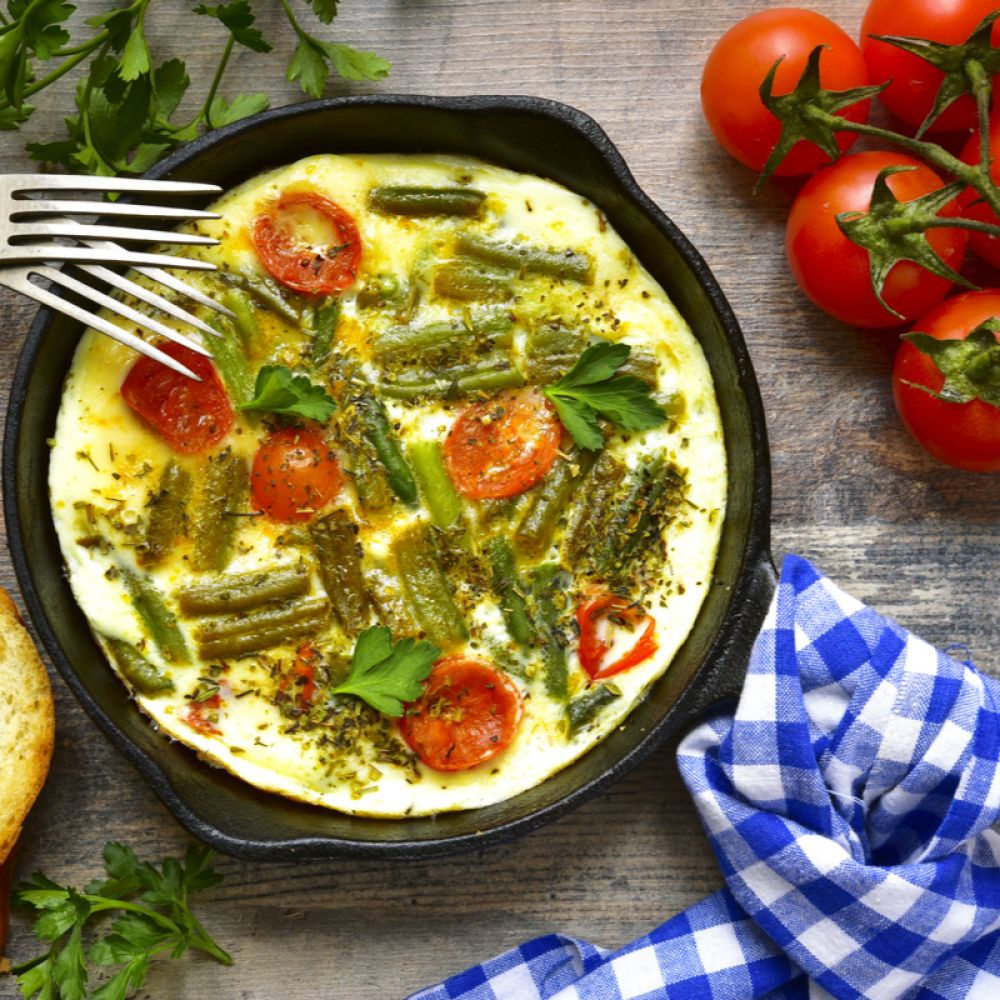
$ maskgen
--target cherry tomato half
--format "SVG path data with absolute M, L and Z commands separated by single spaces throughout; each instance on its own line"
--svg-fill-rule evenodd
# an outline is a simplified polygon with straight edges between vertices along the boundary
M 152 430 L 176 451 L 189 454 L 204 451 L 220 441 L 229 432 L 234 420 L 234 412 L 225 389 L 211 360 L 179 344 L 168 342 L 156 345 L 160 350 L 183 364 L 201 378 L 202 382 L 196 382 L 145 356 L 140 357 L 131 367 L 121 385 L 121 395 L 126 404 L 150 426 Z
M 729 29 L 716 44 L 705 65 L 701 86 L 702 107 L 707 122 L 719 143 L 740 162 L 758 171 L 763 167 L 780 135 L 780 121 L 763 106 L 758 89 L 775 62 L 783 57 L 774 81 L 773 91 L 777 96 L 791 92 L 799 80 L 811 51 L 818 45 L 826 46 L 820 60 L 820 81 L 825 89 L 844 90 L 868 84 L 866 67 L 858 46 L 843 30 L 823 15 L 802 9 L 782 8 L 754 13 Z M 829 156 L 811 142 L 797 143 L 774 172 L 783 176 L 809 174 L 830 160 Z M 838 113 L 858 123 L 867 120 L 870 102 L 864 101 Z M 857 138 L 846 131 L 836 137 L 841 150 L 847 150 Z
M 967 188 L 959 198 L 962 217 L 1000 226 L 1000 220 L 974 190 Z M 973 231 L 968 234 L 968 245 L 972 251 L 995 267 L 1000 267 L 1000 237 Z M 990 175 L 994 183 L 1000 183 L 1000 119 L 992 117 L 989 131 Z M 977 165 L 980 161 L 979 132 L 977 128 L 970 136 L 961 153 L 961 158 L 968 163 Z
M 422 696 L 407 707 L 400 722 L 401 733 L 405 741 L 427 766 L 440 771 L 465 770 L 479 765 L 497 756 L 510 744 L 523 715 L 522 696 L 513 681 L 487 661 L 458 655 L 444 658 L 436 663 L 426 682 Z
M 340 468 L 335 453 L 318 431 L 291 427 L 274 431 L 260 446 L 254 458 L 251 473 L 251 491 L 254 505 L 274 520 L 284 523 L 307 521 L 340 493 L 342 480 Z
M 914 126 L 921 124 L 931 110 L 943 79 L 941 72 L 919 57 L 870 37 L 874 35 L 890 35 L 920 38 L 952 45 L 964 42 L 985 16 L 997 8 L 996 0 L 872 0 L 867 9 L 860 31 L 861 49 L 872 83 L 893 82 L 878 96 L 888 109 L 905 122 Z M 962 131 L 976 127 L 977 115 L 973 98 L 964 94 L 938 117 L 928 131 L 939 132 Z M 1000 25 L 993 25 L 992 45 L 1000 43 Z
M 254 221 L 252 232 L 253 243 L 263 265 L 278 281 L 295 291 L 315 296 L 335 294 L 350 286 L 355 280 L 362 256 L 361 238 L 353 217 L 333 201 L 313 192 L 299 191 L 284 194 Z
M 952 283 L 907 260 L 893 266 L 883 287 L 883 298 L 904 317 L 895 316 L 879 303 L 873 291 L 868 253 L 843 235 L 835 219 L 839 213 L 868 211 L 876 178 L 885 167 L 901 165 L 916 168 L 890 176 L 888 186 L 899 200 L 909 201 L 945 186 L 943 181 L 929 168 L 906 155 L 884 152 L 868 152 L 850 155 L 819 172 L 805 184 L 792 205 L 786 232 L 786 249 L 792 273 L 803 292 L 826 313 L 854 326 L 873 328 L 893 327 L 914 319 L 941 301 L 952 287 Z M 927 238 L 940 257 L 955 270 L 960 270 L 967 238 L 963 230 L 941 228 L 932 230 Z M 952 202 L 939 214 L 945 216 L 958 214 L 957 200 Z
M 645 661 L 657 651 L 658 645 L 655 636 L 655 619 L 641 606 L 610 593 L 592 595 L 579 606 L 576 617 L 580 633 L 578 651 L 581 666 L 592 680 L 607 678 Z M 623 655 L 609 663 L 605 662 L 613 645 L 607 633 L 611 623 L 633 631 L 639 630 L 635 642 Z
M 900 417 L 911 434 L 924 449 L 944 463 L 965 470 L 984 472 L 1000 472 L 1000 408 L 977 398 L 964 404 L 939 400 L 918 387 L 923 386 L 936 392 L 942 388 L 945 378 L 931 358 L 909 342 L 903 340 L 896 356 L 892 377 L 894 398 Z M 913 329 L 941 340 L 962 339 L 988 319 L 1000 317 L 1000 290 L 964 293 L 949 299 L 915 323 Z
M 490 400 L 472 404 L 455 421 L 444 443 L 444 459 L 447 470 L 457 490 L 470 499 L 506 498 L 521 493 L 541 480 L 552 466 L 557 456 L 562 432 L 562 425 L 551 403 L 535 389 L 525 389 L 502 393 Z

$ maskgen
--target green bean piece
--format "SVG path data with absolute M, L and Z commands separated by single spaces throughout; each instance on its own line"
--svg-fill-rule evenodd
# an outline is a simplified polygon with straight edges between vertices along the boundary
M 304 565 L 272 567 L 239 574 L 230 574 L 188 586 L 178 591 L 176 596 L 181 613 L 188 616 L 215 615 L 254 609 L 266 604 L 303 595 L 309 591 L 310 577 Z
M 556 602 L 556 594 L 563 595 L 567 575 L 557 563 L 548 563 L 537 567 L 532 574 L 531 588 L 535 609 L 535 626 L 542 644 L 543 678 L 546 692 L 554 699 L 565 701 L 568 697 L 568 669 L 565 648 L 565 638 L 559 626 L 562 613 Z
M 175 615 L 168 608 L 162 596 L 147 578 L 124 567 L 119 567 L 121 575 L 130 593 L 134 607 L 149 633 L 154 643 L 165 658 L 174 663 L 187 663 L 190 659 L 189 651 Z
M 555 324 L 543 324 L 532 329 L 527 336 L 524 348 L 524 370 L 526 376 L 531 383 L 544 384 L 556 381 L 569 371 L 577 361 L 585 346 L 585 336 L 580 332 Z
M 240 517 L 249 491 L 249 473 L 246 460 L 227 449 L 210 459 L 206 466 L 195 511 L 193 531 L 195 545 L 192 562 L 194 570 L 221 572 L 228 564 Z
M 383 214 L 395 214 L 409 216 L 427 216 L 442 215 L 471 217 L 478 215 L 486 196 L 484 192 L 464 187 L 441 187 L 393 185 L 374 188 L 369 195 L 369 204 L 372 209 Z
M 233 324 L 225 320 L 214 318 L 209 322 L 219 335 L 209 339 L 208 347 L 211 351 L 215 364 L 235 404 L 247 403 L 253 399 L 255 394 L 255 380 L 250 370 L 241 336 L 237 332 Z
M 441 398 L 472 394 L 478 392 L 493 392 L 503 389 L 519 387 L 524 384 L 524 377 L 510 362 L 506 355 L 494 353 L 472 364 L 450 366 L 430 371 L 405 372 L 393 381 L 379 383 L 379 390 L 385 397 L 403 400 L 419 399 L 424 397 Z
M 269 277 L 249 274 L 244 272 L 226 271 L 220 273 L 221 280 L 229 286 L 242 289 L 255 298 L 261 305 L 280 316 L 290 323 L 297 325 L 300 319 L 300 308 L 291 302 L 281 287 Z
M 373 605 L 378 622 L 389 626 L 394 634 L 412 635 L 419 631 L 420 627 L 412 616 L 405 600 L 401 583 L 397 576 L 384 564 L 376 563 L 369 566 L 365 574 L 366 589 Z
M 358 401 L 358 412 L 363 424 L 366 435 L 385 471 L 389 484 L 393 491 L 404 503 L 413 504 L 417 501 L 417 489 L 412 472 L 402 452 L 400 445 L 384 408 L 380 401 L 372 394 L 365 392 Z
M 249 294 L 246 290 L 233 287 L 224 291 L 221 297 L 222 304 L 233 313 L 232 323 L 242 339 L 245 350 L 251 356 L 259 355 L 262 351 L 263 345 L 255 308 Z
M 434 524 L 440 529 L 447 530 L 458 524 L 464 516 L 464 503 L 455 489 L 444 463 L 441 445 L 437 440 L 416 441 L 409 447 L 409 456 L 418 485 L 420 494 Z
M 593 281 L 593 265 L 589 255 L 572 249 L 554 250 L 538 247 L 530 244 L 495 241 L 474 233 L 462 233 L 458 238 L 458 252 L 498 267 L 519 271 L 526 274 L 537 274 L 589 284 Z
M 550 545 L 561 518 L 565 515 L 568 505 L 580 482 L 594 464 L 597 453 L 584 450 L 576 453 L 561 461 L 553 468 L 534 493 L 514 533 L 514 542 L 517 549 L 531 559 L 538 558 Z
M 631 375 L 638 378 L 655 389 L 658 382 L 659 365 L 656 359 L 653 355 L 642 352 L 637 352 L 634 348 L 625 362 L 618 370 L 616 374 Z
M 500 302 L 508 300 L 512 295 L 509 272 L 460 262 L 451 262 L 441 265 L 435 272 L 433 282 L 434 291 L 438 296 L 464 302 Z
M 452 596 L 453 588 L 441 566 L 431 528 L 428 524 L 419 522 L 411 525 L 396 537 L 394 549 L 400 579 L 407 602 L 422 629 L 433 642 L 444 648 L 454 645 L 468 638 L 467 626 Z
M 173 682 L 131 645 L 121 640 L 105 636 L 104 641 L 108 646 L 119 671 L 132 688 L 145 695 L 151 695 L 174 688 Z
M 567 707 L 567 716 L 569 735 L 573 736 L 585 726 L 594 720 L 600 711 L 621 696 L 620 692 L 609 685 L 599 684 L 590 688 L 584 693 L 571 701 Z
M 655 458 L 645 470 L 646 487 L 638 510 L 638 516 L 627 523 L 628 533 L 618 558 L 620 562 L 628 561 L 646 542 L 650 541 L 659 521 L 671 506 L 675 507 L 684 499 L 685 477 L 661 455 L 658 462 Z
M 532 644 L 536 638 L 535 632 L 528 609 L 524 585 L 517 573 L 514 560 L 514 553 L 506 538 L 498 535 L 491 540 L 487 547 L 487 554 L 492 574 L 492 587 L 499 600 L 501 611 L 509 634 L 519 645 L 526 646 Z
M 378 360 L 389 360 L 401 357 L 445 355 L 452 358 L 472 347 L 482 348 L 486 346 L 509 348 L 512 343 L 513 322 L 507 312 L 500 310 L 485 310 L 470 316 L 468 321 L 441 321 L 420 326 L 400 325 L 376 333 L 373 339 L 373 352 Z
M 173 460 L 169 460 L 162 474 L 157 489 L 149 504 L 149 515 L 146 527 L 144 545 L 138 550 L 137 558 L 140 565 L 152 565 L 161 561 L 173 548 L 180 537 L 186 533 L 187 507 L 193 482 L 189 472 Z
M 381 274 L 368 279 L 358 292 L 356 298 L 357 305 L 361 308 L 370 309 L 391 307 L 395 308 L 404 305 L 409 295 L 409 289 L 406 283 L 400 280 L 396 275 L 388 274 Z
M 325 599 L 313 598 L 274 607 L 268 607 L 230 617 L 208 620 L 196 632 L 199 656 L 204 660 L 229 658 L 274 647 L 315 634 L 326 624 L 329 614 L 329 604 Z
M 319 372 L 328 359 L 334 342 L 341 313 L 341 301 L 339 297 L 327 297 L 314 307 L 312 318 L 312 338 L 311 360 L 313 369 Z
M 626 473 L 625 466 L 606 452 L 602 452 L 580 490 L 580 499 L 575 506 L 575 512 L 571 514 L 571 527 L 566 544 L 566 552 L 570 565 L 576 565 L 601 545 L 603 540 L 602 527 L 606 513 Z
M 375 512 L 387 509 L 392 501 L 392 495 L 384 469 L 368 451 L 365 446 L 356 447 L 352 456 L 350 473 L 353 479 L 360 505 L 366 511 Z
M 353 637 L 369 623 L 369 601 L 361 566 L 361 557 L 357 526 L 343 508 L 311 522 L 310 533 L 320 575 L 335 615 L 346 634 Z

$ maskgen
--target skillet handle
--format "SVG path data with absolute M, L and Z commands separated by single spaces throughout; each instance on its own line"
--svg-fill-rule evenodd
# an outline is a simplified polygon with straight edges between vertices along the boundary
M 749 581 L 747 594 L 742 605 L 726 646 L 719 658 L 717 668 L 693 701 L 690 713 L 693 718 L 724 701 L 738 700 L 742 691 L 752 649 L 771 603 L 778 581 L 778 574 L 770 553 L 764 552 Z

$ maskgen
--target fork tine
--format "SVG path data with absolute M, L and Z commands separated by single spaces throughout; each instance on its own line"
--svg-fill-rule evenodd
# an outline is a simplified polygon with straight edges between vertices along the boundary
M 100 264 L 114 264 L 137 268 L 144 267 L 161 267 L 208 271 L 216 270 L 216 266 L 210 262 L 188 257 L 127 251 L 119 247 L 102 247 L 98 248 L 49 244 L 32 244 L 20 246 L 10 246 L 2 251 L 3 263 L 61 261 Z
M 165 219 L 179 221 L 220 219 L 219 213 L 200 210 L 125 202 L 106 202 L 91 200 L 24 199 L 12 202 L 10 219 L 43 215 L 58 215 L 62 216 L 81 215 L 124 216 Z
M 186 283 L 171 273 L 155 267 L 135 267 L 137 272 L 194 301 L 230 318 L 235 318 L 235 314 L 228 308 L 201 291 Z
M 182 322 L 192 326 L 202 332 L 215 337 L 221 336 L 219 332 L 197 317 L 155 292 L 124 277 L 109 269 L 99 265 L 78 265 L 80 270 L 152 306 Z
M 134 334 L 90 312 L 30 281 L 26 274 L 22 277 L 7 273 L 4 277 L 4 283 L 25 295 L 98 331 L 181 374 L 199 382 L 201 378 L 184 365 Z M 32 270 L 43 277 L 50 277 L 48 268 L 43 267 Z
M 130 242 L 146 242 L 182 245 L 218 245 L 218 240 L 208 236 L 167 230 L 143 229 L 115 226 L 82 224 L 71 220 L 45 222 L 33 221 L 15 222 L 10 226 L 10 237 L 37 237 L 70 238 L 79 240 L 102 239 Z
M 90 285 L 80 281 L 65 272 L 52 268 L 39 268 L 36 273 L 61 286 L 77 293 L 121 317 L 139 325 L 161 336 L 207 357 L 211 357 L 211 352 L 199 344 L 155 319 L 144 315 L 125 303 L 113 298 Z
M 217 185 L 202 183 L 118 177 L 101 177 L 82 175 L 54 175 L 10 175 L 5 178 L 12 192 L 23 193 L 53 190 L 90 191 L 104 192 L 109 191 L 157 194 L 208 194 L 221 193 L 222 188 Z

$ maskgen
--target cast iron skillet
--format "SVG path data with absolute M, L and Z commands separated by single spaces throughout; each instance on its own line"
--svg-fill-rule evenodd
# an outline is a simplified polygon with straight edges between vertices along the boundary
M 263 170 L 321 152 L 449 152 L 469 154 L 518 170 L 552 178 L 593 201 L 670 296 L 703 344 L 714 377 L 725 431 L 729 466 L 729 503 L 715 575 L 694 629 L 668 671 L 631 715 L 627 724 L 571 766 L 511 800 L 480 809 L 402 821 L 354 818 L 261 792 L 222 771 L 202 764 L 192 752 L 155 732 L 107 666 L 68 587 L 47 501 L 48 439 L 53 433 L 62 384 L 80 333 L 79 325 L 45 309 L 38 314 L 22 351 L 12 387 L 4 443 L 4 500 L 10 546 L 20 585 L 34 625 L 61 675 L 115 746 L 133 762 L 166 805 L 193 834 L 229 854 L 258 859 L 349 856 L 426 857 L 484 847 L 534 829 L 589 798 L 640 763 L 672 733 L 695 719 L 705 708 L 739 691 L 750 647 L 775 584 L 768 550 L 770 486 L 765 422 L 752 366 L 735 317 L 704 261 L 674 225 L 639 189 L 618 152 L 595 121 L 573 108 L 545 100 L 521 97 L 447 98 L 379 96 L 329 100 L 270 111 L 201 138 L 160 163 L 148 176 L 215 182 L 227 188 Z

